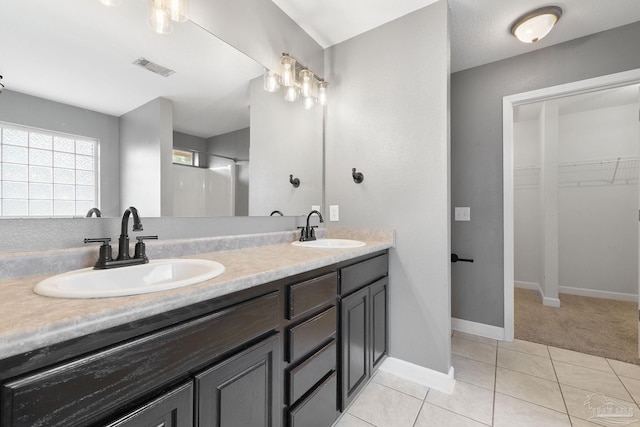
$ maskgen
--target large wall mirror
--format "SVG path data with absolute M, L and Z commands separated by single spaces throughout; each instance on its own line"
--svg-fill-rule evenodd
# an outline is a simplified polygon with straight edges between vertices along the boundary
M 137 206 L 143 216 L 266 216 L 277 210 L 288 216 L 302 215 L 322 202 L 322 153 L 323 111 L 320 105 L 306 111 L 300 102 L 285 102 L 281 93 L 268 93 L 262 89 L 263 66 L 190 21 L 174 24 L 172 34 L 158 35 L 147 26 L 147 0 L 125 0 L 117 7 L 108 7 L 95 0 L 7 0 L 0 16 L 0 73 L 6 87 L 0 95 L 0 125 L 2 129 L 2 217 L 31 216 L 81 216 L 95 203 L 105 216 L 118 217 L 127 205 Z M 70 152 L 70 142 L 86 148 L 87 141 L 95 141 L 95 167 L 82 167 L 86 152 Z M 79 180 L 94 173 L 93 185 Z M 297 188 L 290 183 L 290 175 L 301 180 Z M 26 192 L 38 199 L 20 198 Z M 41 154 L 44 160 L 28 163 Z M 71 159 L 71 166 L 59 159 Z M 96 200 L 88 200 L 93 190 Z

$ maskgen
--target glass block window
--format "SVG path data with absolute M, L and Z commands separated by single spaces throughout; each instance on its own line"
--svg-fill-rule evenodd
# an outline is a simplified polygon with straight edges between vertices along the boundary
M 93 207 L 97 207 L 97 161 L 98 141 L 94 139 L 44 131 L 0 122 L 0 216 L 64 216 L 85 215 L 87 211 Z

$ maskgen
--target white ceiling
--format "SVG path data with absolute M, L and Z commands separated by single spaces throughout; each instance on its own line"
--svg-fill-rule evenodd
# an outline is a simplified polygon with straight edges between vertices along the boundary
M 640 21 L 640 5 L 638 0 L 561 0 L 550 3 L 544 0 L 449 0 L 451 11 L 451 70 L 454 72 L 503 59 L 634 22 Z M 324 48 L 334 45 L 420 8 L 432 4 L 435 0 L 325 0 L 321 2 L 305 0 L 272 0 Z M 518 41 L 510 33 L 511 24 L 520 16 L 532 10 L 554 3 L 563 9 L 563 16 L 552 33 L 541 41 L 533 44 L 525 44 Z

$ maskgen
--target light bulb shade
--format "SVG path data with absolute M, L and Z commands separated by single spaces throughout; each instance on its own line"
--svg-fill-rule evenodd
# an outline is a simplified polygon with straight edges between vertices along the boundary
M 318 103 L 324 106 L 327 104 L 327 89 L 328 83 L 325 81 L 320 81 L 318 84 Z
M 150 28 L 159 34 L 167 34 L 171 33 L 173 28 L 170 14 L 167 7 L 168 1 L 166 0 L 149 0 L 149 11 L 148 24 Z
M 118 6 L 121 4 L 121 0 L 99 0 L 100 2 L 101 3 L 106 6 Z
M 303 103 L 304 109 L 308 110 L 312 108 L 315 104 L 316 103 L 316 99 L 314 97 L 310 96 L 303 98 Z
M 313 73 L 309 69 L 304 69 L 299 72 L 299 78 L 301 89 L 301 93 L 304 98 L 312 96 L 314 90 L 315 78 Z
M 281 86 L 288 87 L 295 86 L 296 82 L 296 60 L 286 55 L 281 56 L 281 73 L 280 71 L 281 79 Z
M 562 15 L 562 8 L 555 6 L 547 7 L 535 10 L 523 16 L 516 21 L 512 27 L 511 31 L 514 36 L 524 43 L 533 43 L 538 41 L 547 35 L 552 29 Z
M 279 83 L 280 78 L 278 74 L 270 70 L 265 69 L 263 76 L 263 85 L 264 89 L 268 92 L 277 92 L 280 88 L 280 81 Z
M 169 9 L 169 13 L 172 20 L 176 22 L 186 22 L 188 19 L 188 10 L 189 0 L 167 0 L 167 5 Z
M 287 101 L 292 102 L 296 101 L 299 97 L 299 89 L 295 86 L 288 86 L 290 87 L 286 87 L 284 99 Z

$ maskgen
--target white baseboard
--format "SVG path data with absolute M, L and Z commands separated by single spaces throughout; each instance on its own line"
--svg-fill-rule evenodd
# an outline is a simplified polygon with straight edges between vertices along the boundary
M 545 307 L 546 306 L 556 308 L 560 308 L 561 304 L 560 305 L 560 300 L 557 298 L 542 297 L 542 302 Z
M 567 294 L 599 298 L 636 302 L 638 301 L 638 294 L 632 294 L 609 291 L 597 290 L 564 286 L 559 286 L 559 294 Z M 517 288 L 533 290 L 537 291 L 544 303 L 545 298 L 538 283 L 518 281 L 514 281 L 514 286 Z M 543 304 L 554 307 L 557 305 L 549 304 Z
M 538 295 L 544 306 L 547 306 L 556 308 L 560 308 L 560 300 L 557 298 L 553 298 L 545 297 L 543 291 L 538 283 L 529 282 L 515 281 L 513 285 L 517 288 L 527 289 L 537 291 Z
M 470 321 L 456 318 L 451 318 L 451 328 L 457 331 L 498 340 L 504 340 L 505 337 L 504 328 Z
M 454 390 L 456 382 L 454 378 L 454 369 L 451 365 L 448 375 L 443 373 L 392 357 L 387 357 L 382 364 L 379 369 L 405 379 L 448 394 L 452 394 Z
M 621 293 L 617 292 L 605 291 L 571 287 L 561 285 L 559 289 L 560 293 L 583 296 L 599 298 L 611 299 L 616 300 L 636 302 L 638 301 L 638 295 L 634 294 Z

